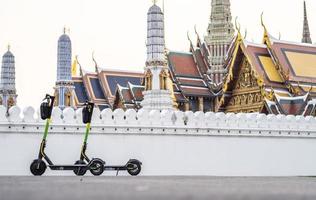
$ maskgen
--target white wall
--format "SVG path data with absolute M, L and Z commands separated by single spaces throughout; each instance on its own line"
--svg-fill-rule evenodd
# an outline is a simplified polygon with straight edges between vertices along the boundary
M 290 116 L 266 116 L 254 114 L 250 115 L 240 115 L 217 113 L 170 113 L 153 111 L 149 113 L 141 110 L 138 114 L 133 111 L 124 112 L 120 110 L 113 112 L 108 110 L 101 113 L 96 111 L 88 148 L 87 155 L 104 159 L 109 164 L 125 164 L 128 159 L 135 158 L 143 162 L 143 168 L 142 175 L 197 175 L 232 176 L 281 176 L 316 175 L 316 138 L 315 119 L 311 117 L 306 118 Z M 0 157 L 0 175 L 30 175 L 29 164 L 37 157 L 43 130 L 43 122 L 34 118 L 27 118 L 28 114 L 25 110 L 22 118 L 15 114 L 17 108 L 11 109 L 9 118 L 2 116 L 0 107 Z M 84 127 L 80 120 L 80 110 L 75 115 L 74 111 L 65 110 L 63 114 L 56 109 L 54 111 L 55 121 L 48 137 L 47 152 L 51 159 L 58 164 L 73 164 L 79 157 L 80 147 L 83 139 Z M 47 175 L 72 175 L 72 172 L 54 172 L 48 171 Z M 62 118 L 56 118 L 56 113 L 62 114 Z M 188 125 L 184 125 L 183 116 L 185 116 Z M 107 172 L 108 175 L 115 175 L 115 172 Z
M 226 176 L 285 176 L 308 175 L 316 175 L 316 163 L 315 159 L 316 147 L 316 140 L 312 139 L 259 137 L 209 136 L 143 135 L 104 134 L 100 135 L 93 134 L 90 138 L 87 154 L 93 157 L 98 157 L 103 159 L 109 164 L 125 164 L 129 158 L 133 158 L 140 159 L 143 163 L 143 168 L 142 175 L 203 175 Z M 29 169 L 29 165 L 38 154 L 38 150 L 41 138 L 40 134 L 0 134 L 0 150 L 2 159 L 0 161 L 0 175 L 30 175 Z M 48 137 L 47 152 L 55 164 L 73 164 L 79 157 L 80 147 L 83 135 L 55 134 Z M 59 174 L 64 175 L 73 173 L 55 172 L 48 171 L 47 175 Z M 116 173 L 111 172 L 106 174 L 114 175 Z

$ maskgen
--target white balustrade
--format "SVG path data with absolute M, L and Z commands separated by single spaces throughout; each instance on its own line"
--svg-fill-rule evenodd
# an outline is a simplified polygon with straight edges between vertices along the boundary
M 18 123 L 22 122 L 22 118 L 20 116 L 21 110 L 18 106 L 14 106 L 10 108 L 8 112 L 9 116 L 8 114 L 8 118 L 9 122 L 14 123 Z
M 191 127 L 195 127 L 195 122 L 194 113 L 191 111 L 187 111 L 183 114 L 185 114 L 185 118 L 184 118 L 187 125 L 187 126 Z
M 173 114 L 173 116 L 175 119 L 174 125 L 176 126 L 180 126 L 181 127 L 185 125 L 184 122 L 184 118 L 185 116 L 183 112 L 179 111 L 175 111 Z
M 138 112 L 132 109 L 125 111 L 121 109 L 114 110 L 106 109 L 101 112 L 96 108 L 93 113 L 92 118 L 92 125 L 104 126 L 103 131 L 109 126 L 108 132 L 113 132 L 113 126 L 117 125 L 120 132 L 127 130 L 138 130 L 145 133 L 148 131 L 152 133 L 162 133 L 166 134 L 171 133 L 187 133 L 191 134 L 200 133 L 209 133 L 211 129 L 219 130 L 214 133 L 219 133 L 223 130 L 229 133 L 237 134 L 252 133 L 249 135 L 289 136 L 295 135 L 311 136 L 316 137 L 316 120 L 313 116 L 273 115 L 268 115 L 256 113 L 240 113 L 236 114 L 232 113 L 220 113 L 206 112 L 208 113 L 187 111 L 188 112 L 164 110 L 162 111 L 152 110 L 150 111 L 141 109 Z M 19 130 L 22 126 L 21 132 L 26 131 L 39 130 L 44 124 L 44 120 L 41 119 L 39 111 L 35 112 L 33 107 L 25 107 L 22 114 L 20 108 L 16 106 L 11 107 L 8 112 L 4 106 L 0 106 L 0 122 L 3 124 L 8 123 L 17 125 L 14 130 Z M 78 125 L 77 129 L 83 125 L 82 118 L 82 108 L 77 109 L 76 111 L 72 108 L 66 108 L 62 111 L 59 107 L 54 107 L 52 113 L 52 127 L 51 132 L 57 132 L 63 130 L 72 130 L 67 128 L 68 124 L 72 127 Z M 55 125 L 62 125 L 62 127 L 54 128 Z
M 58 107 L 54 107 L 52 111 L 52 117 L 51 115 L 52 123 L 56 124 L 60 124 L 64 122 L 63 121 L 62 118 L 63 114 L 62 110 Z
M 101 115 L 102 124 L 105 125 L 112 125 L 114 124 L 113 115 L 113 111 L 111 109 L 107 108 L 107 109 L 102 110 Z
M 91 124 L 95 124 L 97 125 L 102 124 L 101 116 L 101 112 L 99 108 L 94 108 L 92 115 L 92 117 Z
M 149 113 L 149 115 L 150 125 L 155 126 L 159 126 L 160 124 L 160 112 L 157 110 L 151 110 Z
M 2 104 L 0 107 L 0 122 L 7 122 L 8 120 L 7 115 L 7 111 L 6 106 L 5 108 Z
M 73 108 L 69 107 L 68 107 L 64 109 L 62 113 L 63 113 L 63 123 L 66 124 L 75 124 L 76 122 L 75 116 L 75 112 Z
M 126 120 L 126 124 L 129 125 L 137 125 L 137 112 L 133 109 L 128 109 L 125 113 Z
M 174 123 L 176 119 L 175 118 L 174 112 L 169 110 L 163 110 L 160 115 L 161 115 L 160 117 L 161 123 L 159 123 L 163 126 L 172 126 Z
M 142 109 L 138 111 L 137 116 L 138 120 L 138 124 L 139 126 L 144 125 L 144 126 L 149 125 L 150 125 L 149 114 L 149 113 L 146 109 Z
M 124 125 L 125 123 L 125 118 L 124 120 L 125 114 L 124 110 L 120 109 L 116 109 L 113 113 L 114 120 L 114 124 L 119 125 Z
M 33 107 L 25 107 L 23 111 L 23 122 L 28 123 L 35 123 L 36 121 L 36 119 L 34 117 L 35 111 Z

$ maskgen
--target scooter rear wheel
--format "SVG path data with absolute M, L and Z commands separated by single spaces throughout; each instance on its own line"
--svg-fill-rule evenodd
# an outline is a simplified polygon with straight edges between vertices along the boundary
M 45 162 L 44 161 L 40 159 L 37 159 L 35 160 L 31 163 L 30 168 L 31 173 L 35 176 L 40 176 L 44 174 L 46 170 L 47 167 Z
M 94 160 L 90 167 L 90 171 L 92 175 L 93 174 L 95 176 L 100 176 L 104 171 L 104 165 L 102 161 L 98 160 L 95 161 Z
M 127 165 L 127 172 L 132 176 L 137 176 L 141 171 L 141 163 L 137 160 L 132 160 L 128 162 Z
M 75 175 L 79 176 L 83 176 L 85 175 L 87 170 L 86 167 L 79 167 L 75 169 L 72 171 L 76 174 Z M 86 165 L 86 164 L 83 160 L 79 160 L 75 162 L 75 165 Z

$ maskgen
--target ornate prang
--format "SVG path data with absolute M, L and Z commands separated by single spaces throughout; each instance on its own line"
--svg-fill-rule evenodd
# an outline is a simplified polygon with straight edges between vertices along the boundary
M 173 88 L 168 87 L 169 70 L 167 60 L 165 44 L 164 23 L 164 14 L 161 9 L 154 1 L 154 5 L 150 8 L 148 12 L 147 27 L 147 40 L 146 44 L 147 48 L 146 72 L 145 77 L 145 84 L 144 99 L 141 104 L 144 109 L 153 110 L 164 110 L 162 109 L 173 110 L 173 100 L 172 96 L 173 92 Z
M 56 100 L 57 104 L 56 106 L 58 106 L 62 109 L 69 106 L 74 106 L 74 83 L 72 80 L 72 48 L 71 41 L 68 35 L 66 35 L 66 28 L 64 28 L 64 33 L 60 37 L 58 41 L 57 60 L 57 79 L 55 88 L 55 96 L 58 96 L 58 99 Z
M 218 84 L 222 83 L 226 73 L 227 73 L 223 66 L 224 64 L 225 56 L 228 50 L 234 35 L 235 30 L 232 21 L 232 17 L 230 9 L 230 0 L 212 0 L 212 7 L 209 24 L 207 31 L 207 36 L 205 37 L 205 41 L 210 51 L 209 61 L 210 63 L 210 69 L 208 72 L 212 78 L 212 82 Z
M 11 51 L 10 50 L 10 45 L 8 45 L 8 49 L 6 53 L 3 56 L 2 61 L 0 87 L 0 91 L 1 105 L 4 105 L 8 109 L 13 106 L 16 105 L 17 101 L 16 87 L 15 82 L 15 58 Z

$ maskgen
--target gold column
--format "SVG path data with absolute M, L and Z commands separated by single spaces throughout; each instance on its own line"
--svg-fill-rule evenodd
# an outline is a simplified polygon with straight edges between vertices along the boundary
M 68 91 L 65 95 L 65 106 L 71 106 L 71 93 Z
M 146 89 L 145 87 L 146 92 L 148 89 L 149 91 L 149 77 L 146 77 L 145 82 Z
M 8 109 L 15 105 L 14 99 L 11 97 L 8 99 L 7 106 Z
M 150 74 L 149 81 L 149 90 L 152 90 L 152 76 Z
M 145 75 L 145 90 L 147 91 L 152 89 L 152 75 L 150 71 L 147 71 Z
M 203 97 L 199 97 L 198 100 L 199 107 L 199 111 L 204 111 L 204 101 Z
M 160 89 L 163 90 L 165 90 L 165 84 L 164 75 L 162 71 L 159 76 L 160 85 Z
M 190 109 L 190 107 L 189 102 L 186 102 L 185 105 L 185 111 L 189 111 Z

